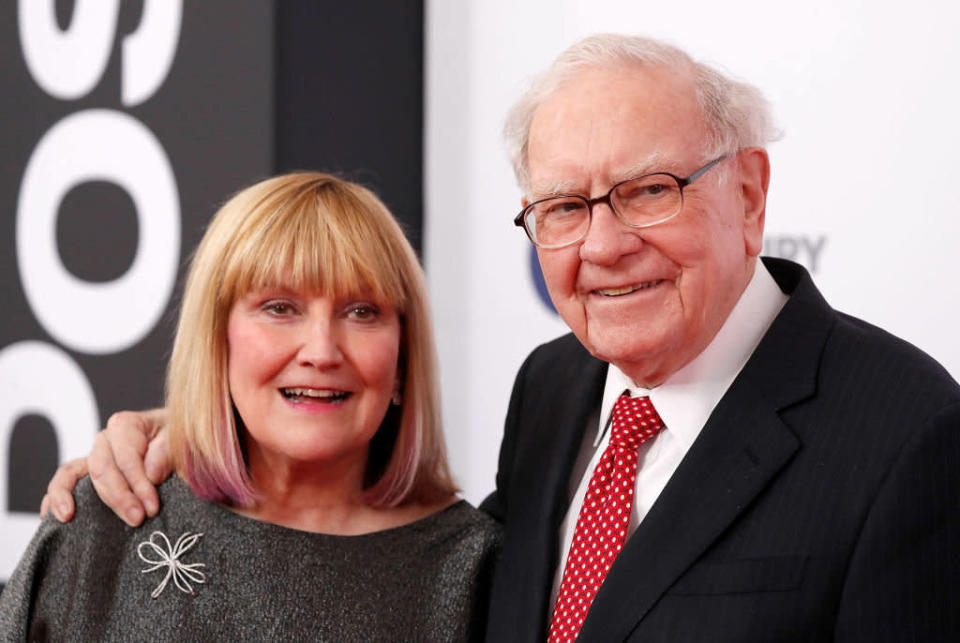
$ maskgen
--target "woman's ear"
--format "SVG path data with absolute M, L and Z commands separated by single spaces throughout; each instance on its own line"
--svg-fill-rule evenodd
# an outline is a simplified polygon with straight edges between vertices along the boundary
M 396 378 L 394 388 L 391 397 L 391 403 L 395 406 L 400 406 L 402 403 L 402 384 L 401 379 L 398 374 L 398 377 Z

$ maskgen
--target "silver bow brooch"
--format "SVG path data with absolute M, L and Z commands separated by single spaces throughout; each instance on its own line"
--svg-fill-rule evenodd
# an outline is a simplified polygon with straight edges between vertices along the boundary
M 151 598 L 157 598 L 164 590 L 171 578 L 180 590 L 191 595 L 195 593 L 189 581 L 201 584 L 205 583 L 207 577 L 198 568 L 206 566 L 202 563 L 186 564 L 179 559 L 192 548 L 203 535 L 202 533 L 193 534 L 186 532 L 178 538 L 172 548 L 169 540 L 161 531 L 154 531 L 148 540 L 140 543 L 137 549 L 138 557 L 151 566 L 141 571 L 145 574 L 159 569 L 166 568 L 167 572 L 160 584 L 151 593 Z M 148 554 L 157 556 L 157 558 L 148 557 L 144 552 L 145 548 Z

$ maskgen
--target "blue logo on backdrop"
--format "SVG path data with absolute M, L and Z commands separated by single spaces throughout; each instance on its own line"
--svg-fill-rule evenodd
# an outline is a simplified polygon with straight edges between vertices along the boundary
M 540 301 L 552 314 L 557 314 L 556 310 L 551 301 L 538 260 L 535 247 L 531 245 L 529 248 L 529 260 L 530 274 Z

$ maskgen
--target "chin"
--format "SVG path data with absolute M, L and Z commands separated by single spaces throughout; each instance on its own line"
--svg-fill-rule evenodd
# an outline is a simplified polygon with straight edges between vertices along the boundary
M 606 336 L 599 338 L 594 338 L 585 345 L 592 355 L 604 361 L 616 364 L 635 364 L 649 358 L 657 352 L 655 347 L 659 344 L 636 334 L 630 334 L 622 336 Z
M 682 324 L 663 323 L 667 320 L 652 320 L 660 323 L 648 324 L 637 323 L 634 319 L 632 323 L 612 326 L 608 325 L 601 330 L 595 323 L 593 329 L 587 328 L 587 340 L 584 344 L 592 354 L 602 360 L 616 364 L 637 364 L 651 360 L 660 361 L 662 357 L 676 352 L 681 346 L 686 333 Z

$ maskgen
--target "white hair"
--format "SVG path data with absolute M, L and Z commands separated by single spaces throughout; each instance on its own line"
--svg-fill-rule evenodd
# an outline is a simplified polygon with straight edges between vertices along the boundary
M 537 76 L 508 114 L 504 127 L 504 134 L 510 159 L 519 185 L 525 191 L 529 191 L 528 147 L 530 130 L 534 115 L 539 106 L 565 82 L 589 68 L 619 68 L 633 66 L 661 67 L 690 73 L 694 84 L 698 104 L 703 115 L 708 134 L 704 157 L 715 157 L 749 147 L 762 147 L 780 137 L 774 125 L 769 104 L 757 88 L 730 78 L 709 66 L 696 61 L 677 47 L 646 37 L 615 34 L 597 34 L 577 42 L 562 53 L 546 71 Z

